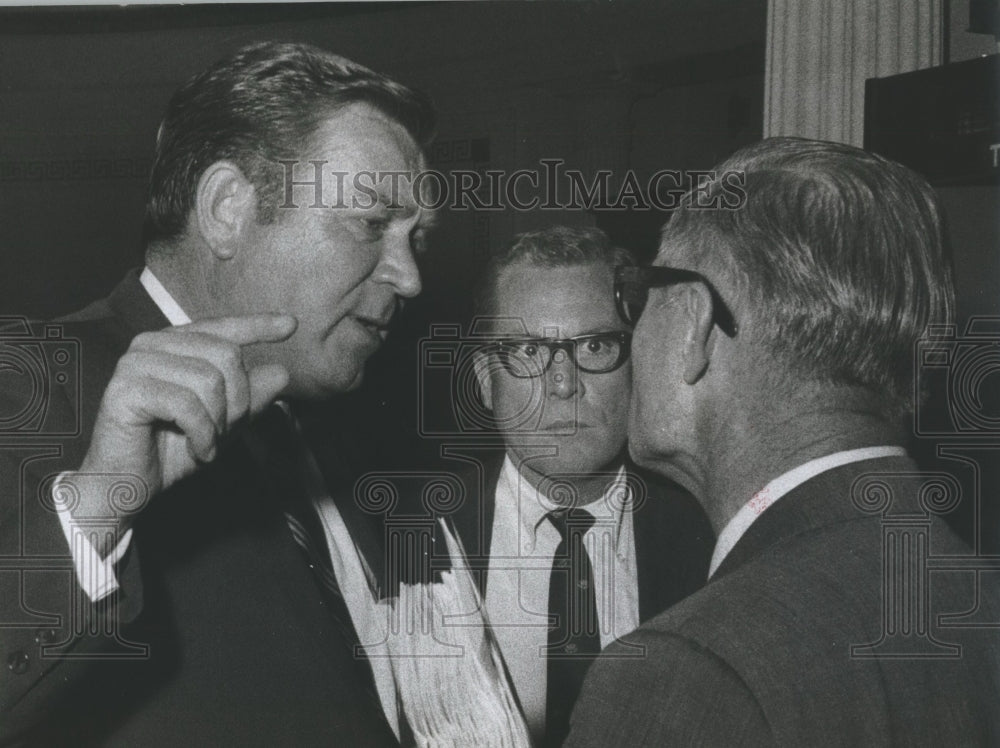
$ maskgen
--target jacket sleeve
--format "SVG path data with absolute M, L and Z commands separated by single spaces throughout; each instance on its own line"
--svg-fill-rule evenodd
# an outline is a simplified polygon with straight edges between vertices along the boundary
M 52 494 L 53 480 L 61 471 L 77 467 L 86 448 L 76 413 L 67 413 L 54 398 L 42 427 L 33 431 L 12 429 L 0 435 L 0 745 L 8 742 L 51 715 L 62 693 L 85 683 L 89 662 L 110 657 L 143 658 L 148 654 L 142 644 L 129 641 L 126 629 L 142 610 L 142 587 L 137 555 L 131 547 L 117 566 L 119 589 L 95 603 L 79 585 L 67 539 L 60 524 Z M 0 407 L 9 413 L 27 401 L 9 389 L 0 395 Z

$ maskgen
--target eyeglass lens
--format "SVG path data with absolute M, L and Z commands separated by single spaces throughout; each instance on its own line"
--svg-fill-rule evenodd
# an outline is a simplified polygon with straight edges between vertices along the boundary
M 618 336 L 602 336 L 598 335 L 579 338 L 566 341 L 550 342 L 542 340 L 532 341 L 510 341 L 502 344 L 500 351 L 509 372 L 515 376 L 526 377 L 538 377 L 547 370 L 551 363 L 556 351 L 563 351 L 565 355 L 569 355 L 579 369 L 592 373 L 601 373 L 613 370 L 620 363 L 623 352 L 623 342 Z

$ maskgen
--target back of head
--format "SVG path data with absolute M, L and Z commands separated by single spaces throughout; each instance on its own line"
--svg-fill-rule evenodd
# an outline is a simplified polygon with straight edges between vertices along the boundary
M 504 251 L 492 257 L 485 268 L 476 298 L 476 315 L 482 317 L 495 314 L 497 307 L 496 291 L 497 281 L 504 269 L 513 265 L 524 264 L 545 267 L 567 267 L 594 264 L 604 264 L 611 268 L 620 265 L 636 265 L 635 257 L 627 250 L 613 245 L 606 233 L 596 228 L 579 228 L 558 225 L 517 235 L 509 247 Z
M 283 170 L 278 161 L 301 159 L 317 127 L 341 108 L 356 103 L 367 103 L 402 125 L 419 145 L 430 141 L 434 124 L 433 109 L 425 96 L 350 60 L 306 44 L 265 42 L 247 46 L 196 76 L 173 95 L 159 129 L 151 174 L 144 232 L 147 245 L 178 240 L 184 233 L 199 179 L 206 168 L 220 159 L 234 162 L 255 187 L 258 200 L 258 221 L 271 223 L 282 195 Z
M 729 301 L 737 310 L 740 332 L 765 350 L 773 364 L 798 379 L 862 388 L 878 397 L 885 417 L 897 417 L 912 410 L 914 344 L 929 324 L 947 323 L 953 317 L 954 295 L 950 257 L 944 239 L 941 214 L 934 191 L 922 178 L 901 165 L 848 145 L 791 138 L 772 138 L 741 150 L 716 168 L 719 173 L 744 172 L 745 203 L 734 209 L 699 209 L 690 202 L 676 212 L 664 230 L 663 247 L 735 289 L 736 297 Z

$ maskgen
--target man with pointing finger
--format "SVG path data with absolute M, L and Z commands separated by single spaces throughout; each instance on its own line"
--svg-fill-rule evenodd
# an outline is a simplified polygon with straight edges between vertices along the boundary
M 383 197 L 377 184 L 356 200 L 357 179 L 331 179 L 306 187 L 308 201 L 288 192 L 284 164 L 318 162 L 339 173 L 419 173 L 433 115 L 423 96 L 356 63 L 305 45 L 265 43 L 247 47 L 197 76 L 174 95 L 158 133 L 147 210 L 146 268 L 127 277 L 109 297 L 60 322 L 60 337 L 79 342 L 79 382 L 46 390 L 46 425 L 55 448 L 28 462 L 17 448 L 0 449 L 4 475 L 20 475 L 18 487 L 0 497 L 0 544 L 48 561 L 0 572 L 0 742 L 138 745 L 392 745 L 405 737 L 386 670 L 358 656 L 364 620 L 365 549 L 354 540 L 351 514 L 333 501 L 322 463 L 297 424 L 296 410 L 358 386 L 366 359 L 380 347 L 399 302 L 421 290 L 412 250 L 427 219 L 408 188 Z

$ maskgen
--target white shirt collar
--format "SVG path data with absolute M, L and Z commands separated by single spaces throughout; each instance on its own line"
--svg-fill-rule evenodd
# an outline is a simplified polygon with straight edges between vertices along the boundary
M 505 484 L 506 494 L 514 498 L 517 503 L 519 517 L 523 533 L 530 539 L 532 546 L 536 541 L 536 534 L 547 514 L 560 508 L 541 493 L 521 474 L 508 454 L 505 458 L 498 483 Z M 623 528 L 623 518 L 626 511 L 631 509 L 631 491 L 627 479 L 624 465 L 622 465 L 600 499 L 579 507 L 598 519 L 614 519 L 616 548 Z
M 710 564 L 709 579 L 713 575 L 728 554 L 751 525 L 766 509 L 791 490 L 820 473 L 854 462 L 883 457 L 906 456 L 906 450 L 897 446 L 878 446 L 843 451 L 811 460 L 775 478 L 754 495 L 730 520 L 719 534 Z
M 189 324 L 192 320 L 183 310 L 172 296 L 148 267 L 145 267 L 140 275 L 139 280 L 154 302 L 167 319 L 170 324 L 174 326 Z

